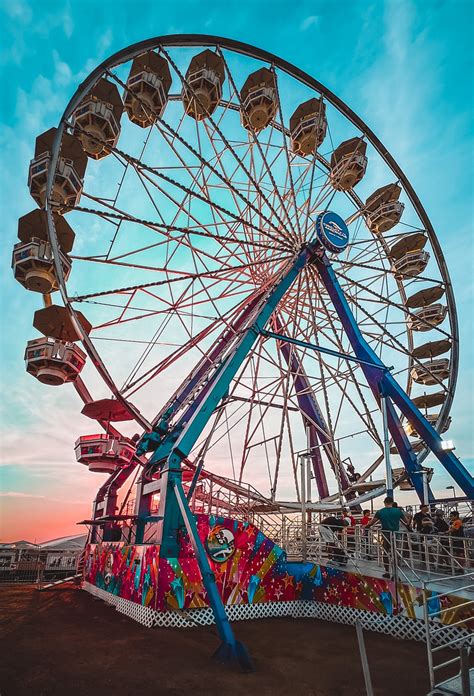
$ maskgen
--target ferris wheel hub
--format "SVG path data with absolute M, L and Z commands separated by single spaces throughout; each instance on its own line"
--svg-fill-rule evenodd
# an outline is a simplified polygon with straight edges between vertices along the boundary
M 349 231 L 347 225 L 342 217 L 331 211 L 327 211 L 318 215 L 315 226 L 316 239 L 325 249 L 333 253 L 341 253 L 347 247 L 349 240 Z

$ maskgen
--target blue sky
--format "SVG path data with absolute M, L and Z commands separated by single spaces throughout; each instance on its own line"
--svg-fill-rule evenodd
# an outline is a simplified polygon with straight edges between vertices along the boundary
M 9 269 L 11 249 L 16 240 L 17 219 L 32 208 L 27 186 L 27 173 L 36 135 L 57 123 L 66 104 L 79 83 L 98 62 L 127 45 L 149 37 L 173 33 L 205 33 L 233 38 L 267 49 L 307 71 L 341 97 L 366 121 L 403 167 L 428 212 L 439 237 L 454 286 L 460 322 L 461 365 L 450 433 L 465 464 L 474 465 L 473 276 L 472 116 L 473 6 L 469 1 L 395 2 L 272 1 L 158 2 L 31 2 L 12 0 L 0 5 L 3 39 L 0 54 L 2 85 L 0 140 L 2 152 L 0 199 L 3 219 L 1 292 L 2 410 L 2 464 L 0 485 L 9 526 L 0 532 L 0 538 L 26 534 L 32 523 L 45 531 L 44 517 L 54 521 L 59 533 L 74 531 L 73 520 L 88 514 L 89 502 L 97 483 L 72 460 L 71 420 L 79 410 L 74 394 L 47 389 L 25 374 L 23 360 L 25 342 L 32 337 L 31 320 L 38 303 L 32 293 L 26 293 L 13 279 Z M 53 516 L 50 509 L 65 510 L 62 502 L 69 497 L 69 517 Z M 15 509 L 22 521 L 14 530 L 9 525 Z

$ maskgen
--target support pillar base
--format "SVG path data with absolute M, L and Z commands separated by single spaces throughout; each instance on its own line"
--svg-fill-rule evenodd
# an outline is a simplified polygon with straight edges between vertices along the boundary
M 236 641 L 232 644 L 223 642 L 213 655 L 213 659 L 222 664 L 230 666 L 234 665 L 239 667 L 242 672 L 247 673 L 255 671 L 255 667 L 246 646 L 241 641 Z

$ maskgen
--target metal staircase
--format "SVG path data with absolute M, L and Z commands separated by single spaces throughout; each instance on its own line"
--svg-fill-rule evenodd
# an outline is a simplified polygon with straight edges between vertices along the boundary
M 424 607 L 424 614 L 430 683 L 431 689 L 429 696 L 446 695 L 470 696 L 474 685 L 474 668 L 469 668 L 470 656 L 474 649 L 474 571 L 465 575 L 463 586 L 440 593 L 433 594 L 433 587 L 435 582 L 439 587 L 439 582 L 433 580 L 424 583 L 425 602 Z M 463 608 L 470 618 L 463 618 L 453 623 L 447 624 L 443 623 L 443 615 L 453 609 L 450 602 L 443 609 L 441 599 L 454 596 L 458 597 L 462 595 L 465 599 L 463 603 L 457 605 L 457 609 Z M 465 634 L 451 637 L 450 632 L 454 627 L 465 629 Z M 446 649 L 451 649 L 453 656 L 446 656 Z

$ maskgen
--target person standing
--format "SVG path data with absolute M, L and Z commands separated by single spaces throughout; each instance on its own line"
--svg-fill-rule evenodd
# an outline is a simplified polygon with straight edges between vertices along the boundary
M 345 531 L 347 547 L 348 551 L 355 551 L 355 532 L 356 520 L 348 508 L 343 508 L 340 515 L 345 525 Z
M 329 558 L 343 565 L 347 564 L 347 557 L 342 545 L 342 530 L 348 523 L 345 519 L 331 515 L 321 521 L 320 526 L 320 534 L 321 538 L 326 544 Z
M 449 526 L 444 517 L 444 511 L 441 509 L 436 509 L 435 511 L 434 526 L 438 534 L 442 535 L 446 535 L 449 530 Z
M 361 542 L 361 557 L 365 558 L 368 560 L 372 560 L 372 557 L 369 552 L 369 534 L 367 530 L 367 526 L 372 519 L 371 511 L 367 509 L 363 510 L 362 517 L 360 520 Z
M 444 517 L 444 513 L 442 509 L 435 509 L 434 527 L 439 537 L 439 556 L 438 560 L 439 564 L 449 566 L 449 538 L 448 534 L 449 530 L 449 526 Z
M 425 504 L 422 504 L 419 511 L 413 516 L 413 521 L 418 537 L 416 547 L 418 554 L 418 560 L 423 563 L 429 568 L 429 562 L 430 558 L 429 549 L 429 539 L 426 535 L 434 534 L 434 526 L 432 518 L 429 511 L 429 506 Z
M 452 540 L 452 546 L 453 554 L 461 566 L 464 565 L 464 531 L 463 522 L 460 517 L 458 511 L 452 511 L 449 516 L 450 522 L 448 533 Z M 461 568 L 456 572 L 463 572 Z
M 432 533 L 433 529 L 433 521 L 429 512 L 429 506 L 423 503 L 420 507 L 420 511 L 415 514 L 413 518 L 413 523 L 415 528 L 418 533 Z
M 409 520 L 402 508 L 392 506 L 394 502 L 392 496 L 387 496 L 384 500 L 384 508 L 376 512 L 374 518 L 366 525 L 366 529 L 370 528 L 378 522 L 381 524 L 382 534 L 383 559 L 385 571 L 383 578 L 390 578 L 390 556 L 392 535 L 400 530 L 400 521 L 403 520 L 408 526 Z

